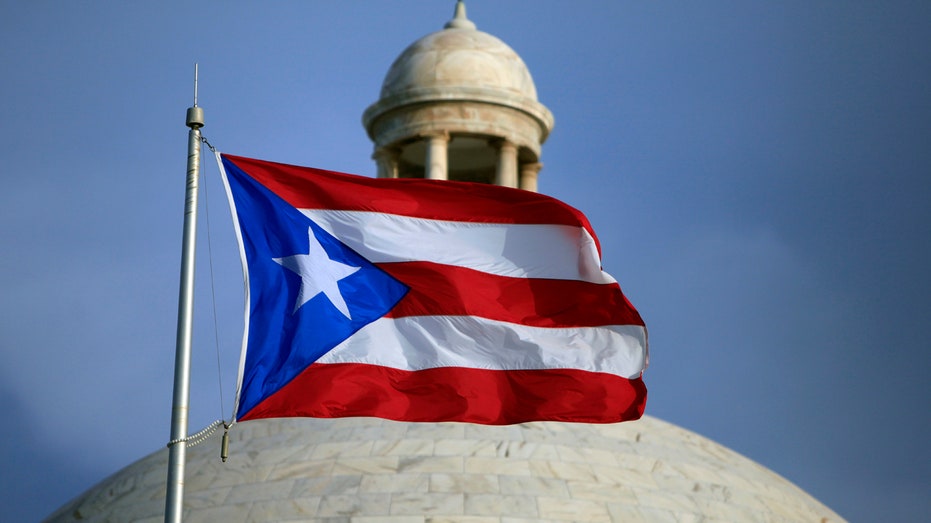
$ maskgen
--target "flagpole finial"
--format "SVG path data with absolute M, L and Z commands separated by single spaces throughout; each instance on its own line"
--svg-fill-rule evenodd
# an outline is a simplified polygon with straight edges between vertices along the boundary
M 197 130 L 204 126 L 204 112 L 202 108 L 198 106 L 198 64 L 195 62 L 194 77 L 194 102 L 192 107 L 188 108 L 186 116 L 186 125 L 193 130 Z
M 454 28 L 475 30 L 476 26 L 472 21 L 467 18 L 465 4 L 463 0 L 458 0 L 455 9 L 454 18 L 445 24 L 444 28 L 447 29 Z
M 186 120 L 186 125 L 193 130 L 197 130 L 204 126 L 204 113 L 203 108 L 194 106 L 187 109 Z

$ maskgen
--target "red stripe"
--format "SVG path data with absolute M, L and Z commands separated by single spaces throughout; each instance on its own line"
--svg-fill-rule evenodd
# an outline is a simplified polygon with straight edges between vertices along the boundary
M 643 320 L 626 298 L 617 284 L 596 284 L 582 281 L 516 278 L 493 275 L 465 268 L 424 262 L 378 264 L 389 274 L 411 287 L 410 291 L 386 317 L 395 317 L 434 315 L 472 315 L 494 320 L 540 327 L 577 327 L 611 325 L 644 325 Z
M 585 227 L 595 239 L 595 234 L 586 217 L 578 210 L 554 198 L 533 192 L 485 184 L 417 179 L 385 179 L 371 178 L 318 169 L 276 163 L 224 154 L 223 156 L 292 205 L 300 209 L 332 209 L 379 212 L 412 217 L 470 222 L 571 225 Z
M 244 415 L 240 420 L 296 416 L 329 418 L 367 416 L 403 421 L 454 421 L 498 425 L 538 421 L 609 423 L 638 419 L 642 416 L 647 394 L 641 378 L 629 380 L 614 375 L 569 369 L 516 371 L 494 371 L 478 369 L 445 367 L 413 372 L 372 365 L 354 364 L 314 364 L 287 385 Z

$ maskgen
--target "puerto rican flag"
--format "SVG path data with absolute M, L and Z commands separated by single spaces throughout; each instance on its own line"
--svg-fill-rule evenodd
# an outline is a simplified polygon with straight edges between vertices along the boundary
M 542 420 L 603 423 L 639 419 L 644 409 L 647 393 L 641 377 L 648 360 L 645 324 L 612 277 L 601 270 L 599 243 L 587 219 L 579 211 L 555 199 L 527 191 L 482 184 L 416 179 L 375 179 L 222 154 L 218 154 L 239 240 L 246 283 L 246 324 L 236 403 L 236 418 L 371 416 L 403 421 L 454 421 L 487 424 L 509 424 Z

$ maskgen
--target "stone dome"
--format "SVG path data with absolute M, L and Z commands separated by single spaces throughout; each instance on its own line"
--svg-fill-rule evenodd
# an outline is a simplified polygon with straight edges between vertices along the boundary
M 552 521 L 837 522 L 843 519 L 784 478 L 711 440 L 649 416 L 638 421 L 607 425 L 536 423 L 508 426 L 485 426 L 456 423 L 402 423 L 370 418 L 254 420 L 235 425 L 231 431 L 230 457 L 226 464 L 219 461 L 219 435 L 188 450 L 184 517 L 187 522 L 304 521 L 308 520 L 389 522 L 464 521 L 488 523 L 506 521 Z M 168 450 L 162 449 L 121 470 L 59 509 L 46 521 L 161 521 L 164 504 Z
M 469 94 L 484 93 L 490 100 L 500 96 L 503 91 L 508 98 L 516 96 L 537 101 L 536 89 L 529 71 L 520 56 L 498 38 L 487 33 L 468 27 L 449 27 L 428 35 L 411 44 L 394 62 L 387 73 L 381 89 L 381 97 L 385 98 L 402 93 L 441 94 L 445 99 L 460 90 Z

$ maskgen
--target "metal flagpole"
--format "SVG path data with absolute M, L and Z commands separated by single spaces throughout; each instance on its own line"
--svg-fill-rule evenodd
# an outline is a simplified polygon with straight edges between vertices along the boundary
M 172 411 L 170 435 L 165 517 L 165 522 L 178 523 L 182 522 L 186 437 L 188 426 L 193 310 L 198 184 L 200 165 L 201 137 L 200 128 L 204 126 L 204 110 L 197 106 L 197 68 L 195 64 L 195 85 L 194 106 L 187 109 L 186 124 L 189 128 L 187 171 L 179 302 L 176 344 Z

